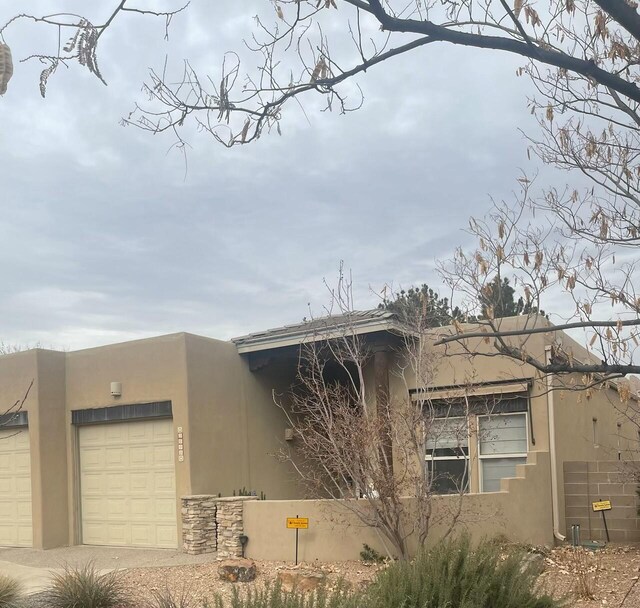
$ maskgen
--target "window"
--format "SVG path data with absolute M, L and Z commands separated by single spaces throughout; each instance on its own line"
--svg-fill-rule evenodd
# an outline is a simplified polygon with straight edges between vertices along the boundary
M 481 492 L 495 492 L 500 491 L 500 479 L 515 476 L 516 465 L 525 463 L 527 450 L 527 418 L 525 412 L 515 414 L 502 414 L 478 417 L 479 429 L 479 451 L 481 478 Z
M 468 469 L 469 443 L 467 419 L 463 417 L 433 419 L 428 425 L 426 446 L 427 454 L 427 472 L 431 476 L 433 492 L 439 494 L 453 494 L 468 490 Z

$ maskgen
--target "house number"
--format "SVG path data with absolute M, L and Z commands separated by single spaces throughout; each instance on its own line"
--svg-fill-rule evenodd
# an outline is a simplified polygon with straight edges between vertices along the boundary
M 178 461 L 183 463 L 184 459 L 184 455 L 183 432 L 183 427 L 179 426 L 181 427 L 177 427 L 178 449 Z

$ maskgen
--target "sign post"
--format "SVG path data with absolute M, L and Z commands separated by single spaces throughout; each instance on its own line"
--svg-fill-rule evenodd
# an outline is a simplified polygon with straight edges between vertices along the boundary
M 610 500 L 602 500 L 598 501 L 592 502 L 592 508 L 594 512 L 601 512 L 606 535 L 607 542 L 611 542 L 610 541 L 609 533 L 606 519 L 605 512 L 612 509 L 612 505 Z
M 300 518 L 297 514 L 295 518 L 287 518 L 286 523 L 286 527 L 289 529 L 295 529 L 296 534 L 295 547 L 295 565 L 299 564 L 298 563 L 299 533 L 299 529 L 308 529 L 309 525 L 309 518 Z

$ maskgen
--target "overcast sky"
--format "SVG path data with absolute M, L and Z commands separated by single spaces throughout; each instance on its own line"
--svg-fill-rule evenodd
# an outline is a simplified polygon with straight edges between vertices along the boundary
M 536 130 L 525 103 L 530 83 L 513 75 L 521 61 L 496 54 L 433 45 L 371 71 L 359 79 L 366 98 L 362 110 L 345 116 L 317 112 L 310 98 L 307 123 L 294 111 L 282 121 L 282 136 L 273 134 L 252 145 L 228 151 L 207 135 L 189 132 L 188 172 L 179 153 L 168 151 L 173 139 L 119 126 L 119 119 L 143 98 L 139 90 L 149 67 L 161 67 L 166 53 L 175 68 L 186 58 L 201 66 L 211 65 L 214 74 L 225 50 L 239 48 L 255 27 L 251 15 L 268 6 L 267 0 L 193 0 L 189 11 L 173 21 L 170 43 L 163 42 L 163 22 L 137 16 L 122 16 L 103 37 L 99 60 L 108 88 L 77 65 L 52 76 L 45 101 L 38 94 L 39 64 L 16 62 L 32 53 L 51 51 L 55 33 L 35 24 L 14 25 L 4 33 L 17 67 L 7 94 L 0 99 L 0 252 L 3 268 L 0 296 L 1 340 L 11 343 L 74 349 L 183 330 L 222 339 L 301 320 L 309 308 L 318 313 L 327 299 L 323 279 L 334 281 L 340 260 L 353 271 L 358 308 L 376 306 L 375 292 L 390 282 L 396 287 L 428 282 L 437 287 L 436 260 L 448 257 L 465 238 L 463 231 L 470 214 L 485 215 L 491 198 L 509 197 L 520 168 L 534 169 L 519 129 Z M 85 9 L 87 2 L 49 0 L 1 3 L 0 24 L 18 11 Z M 114 3 L 101 0 L 92 16 L 98 22 Z

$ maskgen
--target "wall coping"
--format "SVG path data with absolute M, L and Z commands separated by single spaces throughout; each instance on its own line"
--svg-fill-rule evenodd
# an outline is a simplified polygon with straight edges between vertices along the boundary
M 217 503 L 218 502 L 227 502 L 248 501 L 253 501 L 258 499 L 258 497 L 256 496 L 238 496 L 236 497 L 226 497 L 216 498 Z
M 180 500 L 193 500 L 208 499 L 212 499 L 218 502 L 228 502 L 243 501 L 256 500 L 259 498 L 256 496 L 248 496 L 226 497 L 218 497 L 218 495 L 208 494 L 200 494 L 196 495 L 190 495 L 182 496 Z

